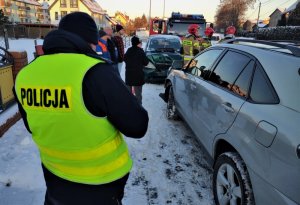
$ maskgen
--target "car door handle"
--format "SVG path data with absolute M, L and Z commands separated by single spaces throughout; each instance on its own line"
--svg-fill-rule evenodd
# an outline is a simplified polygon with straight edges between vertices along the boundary
M 230 113 L 234 113 L 234 109 L 232 108 L 232 104 L 228 102 L 224 102 L 226 103 L 222 103 L 222 105 L 226 112 Z

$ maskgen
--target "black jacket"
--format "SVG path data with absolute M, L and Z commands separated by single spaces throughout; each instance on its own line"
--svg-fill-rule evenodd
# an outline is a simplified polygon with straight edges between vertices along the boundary
M 143 67 L 147 65 L 149 63 L 149 59 L 146 57 L 145 53 L 142 48 L 135 46 L 130 47 L 125 54 L 124 60 L 126 64 L 125 81 L 126 85 L 133 86 L 140 86 L 144 84 L 144 78 Z
M 114 42 L 110 39 L 107 39 L 107 48 L 110 54 L 111 60 L 114 64 L 117 64 L 118 63 L 118 59 L 117 52 L 118 52 Z
M 82 93 L 84 101 L 86 107 L 93 115 L 101 117 L 107 116 L 108 120 L 121 132 L 125 135 L 134 138 L 139 138 L 144 136 L 147 130 L 148 122 L 148 113 L 138 102 L 134 96 L 130 93 L 116 71 L 113 69 L 111 64 L 107 63 L 99 63 L 91 68 L 84 77 L 82 85 Z M 45 38 L 43 48 L 45 55 L 60 53 L 81 53 L 96 58 L 100 58 L 90 47 L 86 42 L 76 35 L 62 30 L 56 30 L 49 33 Z M 26 118 L 26 113 L 19 102 L 19 108 L 27 128 L 30 131 Z M 74 68 L 74 72 L 76 72 L 76 68 Z

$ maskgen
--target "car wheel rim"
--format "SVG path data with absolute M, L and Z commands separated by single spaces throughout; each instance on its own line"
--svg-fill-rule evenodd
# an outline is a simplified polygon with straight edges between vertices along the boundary
M 218 171 L 216 183 L 217 189 L 217 194 L 218 200 L 220 205 L 240 205 L 242 201 L 242 194 L 241 185 L 238 179 L 237 173 L 235 171 L 233 167 L 227 164 L 223 164 L 219 169 Z
M 170 93 L 167 105 L 167 117 L 170 118 L 174 116 L 175 114 L 176 109 L 174 101 L 173 95 L 174 94 Z M 171 89 L 170 92 L 172 92 Z

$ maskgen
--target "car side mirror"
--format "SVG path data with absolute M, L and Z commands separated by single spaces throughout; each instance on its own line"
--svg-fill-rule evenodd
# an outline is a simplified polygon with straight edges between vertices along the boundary
M 207 66 L 202 66 L 199 68 L 201 72 L 202 71 L 206 68 L 206 67 Z

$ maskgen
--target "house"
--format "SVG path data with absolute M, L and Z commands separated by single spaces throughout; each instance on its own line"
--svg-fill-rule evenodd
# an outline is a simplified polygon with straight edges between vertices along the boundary
M 247 21 L 243 23 L 242 27 L 244 31 L 252 31 L 252 27 L 256 24 L 252 22 L 253 21 L 248 20 Z
M 106 19 L 108 20 L 110 25 L 113 26 L 117 25 L 119 23 L 113 19 L 115 18 L 108 16 L 110 15 L 105 15 Z
M 270 18 L 269 28 L 270 27 L 276 27 L 278 25 L 278 21 L 282 20 L 281 19 L 281 17 L 284 11 L 284 9 L 278 8 L 276 8 L 274 12 L 269 16 Z
M 44 15 L 44 12 L 46 12 L 43 8 L 41 4 L 34 0 L 0 0 L 0 9 L 4 10 L 4 15 L 8 17 L 9 21 L 13 23 L 32 23 L 47 22 L 48 18 L 47 15 Z
M 120 24 L 124 26 L 126 26 L 130 19 L 128 15 L 127 17 L 127 15 L 122 13 L 118 11 L 115 13 L 114 19 L 113 17 L 114 21 L 115 21 L 119 24 Z
M 110 22 L 107 20 L 106 15 L 106 10 L 102 9 L 98 3 L 94 0 L 55 0 L 50 6 L 49 8 L 51 23 L 57 25 L 63 16 L 67 15 L 69 13 L 79 11 L 84 12 L 90 15 L 95 21 L 99 29 L 106 26 L 110 25 Z

